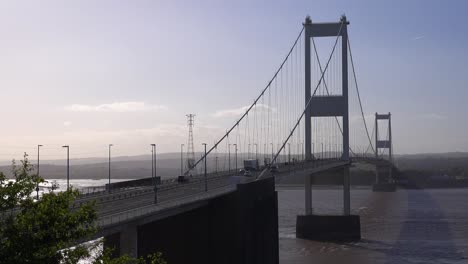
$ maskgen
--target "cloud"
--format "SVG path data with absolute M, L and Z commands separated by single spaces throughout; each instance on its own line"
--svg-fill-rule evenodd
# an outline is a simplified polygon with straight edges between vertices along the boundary
M 412 38 L 412 40 L 416 41 L 417 40 L 423 39 L 425 36 L 423 35 L 419 36 L 417 36 Z
M 426 119 L 437 120 L 443 120 L 447 119 L 447 116 L 439 114 L 433 113 L 428 114 L 422 115 L 422 118 Z
M 63 124 L 65 127 L 68 127 L 72 125 L 72 122 L 70 121 L 64 121 Z
M 118 113 L 131 112 L 151 112 L 167 110 L 167 107 L 163 105 L 158 105 L 146 104 L 143 102 L 115 102 L 108 104 L 93 105 L 77 104 L 73 104 L 65 107 L 65 110 L 73 112 L 114 112 Z
M 245 106 L 238 108 L 234 109 L 230 109 L 222 110 L 218 111 L 213 114 L 214 117 L 232 117 L 239 116 L 243 114 L 247 111 L 250 106 Z M 257 104 L 257 105 L 253 107 L 251 111 L 255 110 L 255 109 L 260 112 L 265 112 L 269 110 L 274 110 L 274 109 L 264 104 Z

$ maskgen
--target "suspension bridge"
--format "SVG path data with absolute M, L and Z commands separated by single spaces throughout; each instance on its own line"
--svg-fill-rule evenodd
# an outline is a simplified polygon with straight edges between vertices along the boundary
M 277 197 L 274 185 L 275 179 L 298 175 L 304 179 L 305 191 L 304 214 L 297 219 L 297 236 L 307 238 L 333 238 L 338 235 L 350 239 L 360 239 L 360 228 L 359 217 L 350 215 L 350 164 L 366 163 L 375 165 L 376 177 L 373 191 L 395 191 L 395 186 L 392 174 L 394 170 L 390 113 L 366 115 L 361 98 L 348 30 L 349 22 L 344 15 L 337 23 L 314 23 L 307 17 L 290 49 L 272 77 L 254 98 L 245 98 L 252 102 L 226 132 L 213 139 L 213 144 L 207 144 L 204 154 L 197 160 L 193 160 L 179 178 L 162 180 L 158 177 L 113 184 L 109 184 L 105 190 L 84 193 L 74 206 L 90 200 L 96 201 L 99 215 L 97 237 L 106 236 L 105 246 L 118 248 L 117 252 L 140 256 L 155 250 L 163 251 L 174 263 L 200 262 L 203 253 L 210 252 L 210 263 L 277 263 Z M 343 213 L 335 216 L 314 216 L 312 198 L 312 177 L 316 173 L 331 170 L 343 170 Z

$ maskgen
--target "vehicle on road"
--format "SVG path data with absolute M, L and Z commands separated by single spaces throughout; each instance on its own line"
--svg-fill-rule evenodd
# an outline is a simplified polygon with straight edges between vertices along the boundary
M 276 165 L 272 165 L 270 168 L 270 172 L 273 173 L 279 172 L 278 171 L 278 166 Z

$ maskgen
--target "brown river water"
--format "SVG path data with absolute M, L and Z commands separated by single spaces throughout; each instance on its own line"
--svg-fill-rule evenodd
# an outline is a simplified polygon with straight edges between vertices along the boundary
M 304 190 L 299 188 L 278 188 L 279 209 L 280 263 L 302 264 L 307 263 L 468 263 L 468 189 L 435 189 L 413 190 L 398 189 L 396 193 L 375 193 L 369 188 L 352 188 L 351 193 L 352 213 L 361 215 L 361 226 L 362 240 L 358 242 L 340 244 L 311 241 L 295 238 L 295 227 L 296 215 L 304 213 Z M 313 208 L 315 214 L 341 214 L 343 206 L 341 189 L 332 187 L 328 188 L 313 189 Z

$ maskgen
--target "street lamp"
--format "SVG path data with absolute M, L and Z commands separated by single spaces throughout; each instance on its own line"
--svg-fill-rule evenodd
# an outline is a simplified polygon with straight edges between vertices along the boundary
M 269 143 L 271 144 L 271 155 L 272 153 L 271 158 L 270 164 L 272 164 L 274 157 L 274 149 L 273 151 L 274 144 L 273 143 Z
M 180 168 L 181 172 L 180 174 L 182 177 L 183 173 L 183 150 L 184 144 L 181 144 L 181 148 L 180 161 Z
M 301 142 L 302 149 L 301 147 L 302 158 L 303 162 L 305 159 L 304 155 L 304 151 L 305 145 L 304 147 L 304 142 Z M 312 149 L 314 146 L 312 142 L 312 144 Z
M 151 161 L 152 165 L 151 178 L 153 182 L 154 180 L 154 148 L 151 144 Z
M 233 144 L 235 147 L 235 168 L 236 174 L 238 169 L 237 162 L 237 153 L 238 149 L 237 148 L 237 144 Z
M 109 144 L 108 147 L 109 156 L 108 159 L 108 178 L 109 192 L 111 192 L 111 148 L 113 145 L 114 144 Z
M 157 177 L 156 154 L 156 144 L 151 144 L 152 150 L 152 168 L 154 168 L 154 175 L 153 179 L 154 189 L 154 202 L 156 205 L 158 201 L 157 198 L 157 180 L 156 182 Z
M 218 154 L 217 145 L 215 145 L 215 156 L 216 154 L 215 161 L 215 171 L 217 175 L 218 173 Z
M 290 163 L 291 162 L 290 157 L 290 144 L 288 141 L 287 145 L 288 143 L 288 163 Z
M 61 147 L 68 149 L 67 150 L 67 192 L 69 189 L 69 185 L 70 187 L 69 182 L 69 145 L 65 145 Z
M 295 155 L 297 160 L 300 160 L 299 154 L 300 152 L 300 143 L 297 143 L 297 146 L 296 155 Z
M 323 159 L 324 152 L 323 151 L 323 141 L 321 144 L 321 159 Z
M 207 153 L 206 149 L 207 145 L 206 143 L 202 143 L 203 146 L 204 144 L 204 149 L 205 153 L 204 158 L 204 171 L 205 187 L 205 192 L 209 191 L 208 190 L 207 181 Z
M 258 163 L 258 144 L 256 143 L 254 143 L 255 149 L 255 158 L 257 161 Z
M 314 150 L 315 147 L 313 142 L 312 145 L 312 156 L 315 157 L 315 148 Z
M 230 174 L 231 172 L 231 158 L 230 154 L 231 144 L 228 144 L 228 168 Z
M 37 145 L 37 173 L 36 192 L 36 199 L 39 200 L 39 175 L 40 159 L 40 147 L 44 146 L 42 145 Z

